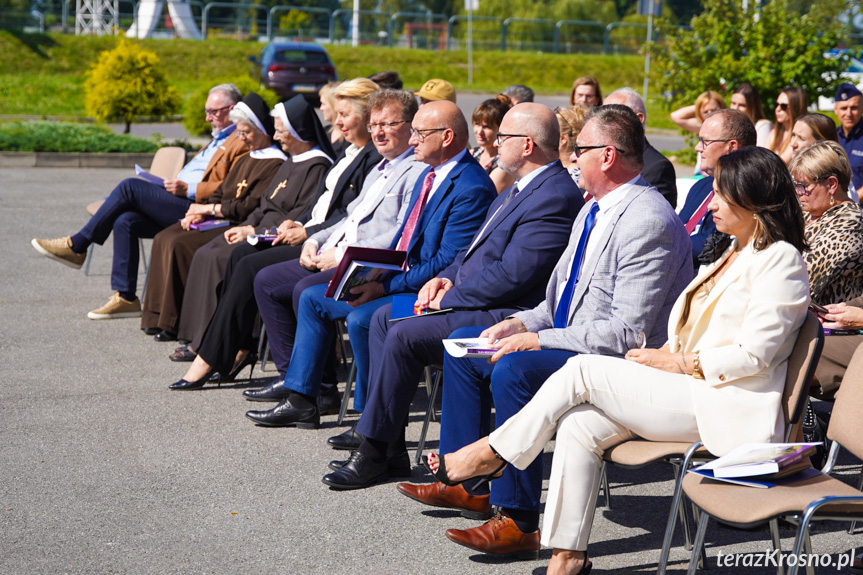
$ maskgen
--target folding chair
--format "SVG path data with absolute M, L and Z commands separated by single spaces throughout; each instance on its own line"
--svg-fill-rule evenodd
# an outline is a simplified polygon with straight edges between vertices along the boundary
M 753 488 L 715 481 L 692 474 L 682 480 L 683 491 L 702 512 L 688 573 L 695 573 L 697 563 L 694 559 L 703 545 L 708 518 L 713 517 L 736 526 L 746 528 L 769 519 L 775 551 L 779 551 L 778 518 L 798 524 L 792 555 L 799 557 L 804 547 L 811 555 L 811 543 L 809 539 L 809 528 L 812 520 L 863 520 L 863 472 L 855 488 L 828 475 L 835 463 L 841 444 L 858 458 L 863 458 L 863 426 L 860 414 L 863 410 L 863 346 L 855 352 L 837 395 L 826 437 L 834 441 L 825 468 L 813 477 L 764 489 Z M 800 566 L 796 561 L 789 564 L 789 575 L 796 575 Z M 807 563 L 807 572 L 812 567 Z

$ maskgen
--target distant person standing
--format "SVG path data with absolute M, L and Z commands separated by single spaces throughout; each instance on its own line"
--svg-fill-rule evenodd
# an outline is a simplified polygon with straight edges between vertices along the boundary
M 839 86 L 835 99 L 834 112 L 839 120 L 839 125 L 837 126 L 838 140 L 845 150 L 848 156 L 852 171 L 852 182 L 855 189 L 859 190 L 863 184 L 863 125 L 861 125 L 861 91 L 850 83 L 844 83 Z
M 420 100 L 420 106 L 429 102 L 447 100 L 456 104 L 456 93 L 452 85 L 447 81 L 440 79 L 431 79 L 426 81 L 420 90 L 414 93 Z

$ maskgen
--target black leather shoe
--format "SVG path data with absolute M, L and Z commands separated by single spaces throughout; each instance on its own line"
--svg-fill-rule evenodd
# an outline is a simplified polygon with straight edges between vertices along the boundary
M 162 331 L 160 328 L 156 327 L 148 327 L 146 328 L 142 328 L 143 333 L 148 336 L 153 336 L 161 332 Z
M 275 408 L 265 411 L 247 411 L 245 416 L 261 426 L 282 427 L 295 427 L 305 429 L 317 429 L 320 424 L 320 417 L 316 407 L 306 408 L 297 408 L 292 405 L 289 397 L 280 402 Z
M 406 451 L 399 455 L 387 458 L 387 470 L 389 478 L 403 478 L 412 476 L 412 468 L 408 454 Z M 328 466 L 332 471 L 337 471 L 345 466 L 350 460 L 334 460 L 329 462 Z
M 210 369 L 201 379 L 194 381 L 190 381 L 182 379 L 169 385 L 169 389 L 176 390 L 182 390 L 199 389 L 203 387 L 211 378 L 216 373 L 216 369 Z
M 166 330 L 162 330 L 157 333 L 154 336 L 155 341 L 162 342 L 168 342 L 177 340 L 177 334 L 170 332 Z
M 271 402 L 279 402 L 289 397 L 292 391 L 283 386 L 284 380 L 280 378 L 275 378 L 270 384 L 263 388 L 254 390 L 244 390 L 243 395 L 248 401 Z
M 341 406 L 341 395 L 335 387 L 331 393 L 323 394 L 318 397 L 318 409 L 321 415 L 334 415 L 338 414 Z
M 388 478 L 389 474 L 386 460 L 376 461 L 362 454 L 359 450 L 354 450 L 346 464 L 338 470 L 324 476 L 321 481 L 335 490 L 346 490 L 361 489 Z
M 327 442 L 333 449 L 340 450 L 353 450 L 358 448 L 363 438 L 356 430 L 356 426 L 352 426 L 350 429 L 338 435 L 329 438 Z

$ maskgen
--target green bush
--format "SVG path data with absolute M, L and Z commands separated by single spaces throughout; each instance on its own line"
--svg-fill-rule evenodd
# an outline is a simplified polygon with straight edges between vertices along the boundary
M 79 152 L 102 153 L 116 152 L 133 153 L 154 153 L 159 146 L 155 142 L 127 135 L 116 134 L 108 129 L 100 126 L 44 121 L 28 121 L 0 125 L 0 151 L 45 152 Z
M 125 121 L 125 132 L 129 133 L 131 122 L 143 116 L 159 116 L 172 114 L 180 107 L 181 99 L 179 92 L 166 81 L 165 74 L 160 68 L 160 61 L 156 53 L 142 48 L 123 38 L 114 49 L 101 53 L 96 63 L 87 73 L 85 84 L 85 106 L 89 114 L 98 119 L 104 121 L 120 117 Z
M 220 84 L 229 83 L 235 84 L 245 96 L 250 92 L 255 92 L 261 96 L 271 108 L 279 101 L 279 96 L 270 90 L 261 88 L 257 81 L 245 76 L 225 77 L 204 81 L 194 93 L 187 98 L 183 106 L 183 125 L 190 134 L 197 135 L 205 135 L 210 133 L 212 128 L 205 118 L 204 110 L 209 91 L 213 87 Z

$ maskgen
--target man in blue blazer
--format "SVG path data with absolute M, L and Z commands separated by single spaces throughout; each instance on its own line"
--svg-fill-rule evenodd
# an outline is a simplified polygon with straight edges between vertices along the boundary
M 335 489 L 353 489 L 365 487 L 403 468 L 407 455 L 404 442 L 404 430 L 411 402 L 424 366 L 443 361 L 443 341 L 454 329 L 498 321 L 517 311 L 534 306 L 544 298 L 544 286 L 558 258 L 565 248 L 573 221 L 584 202 L 581 192 L 558 160 L 559 127 L 554 114 L 545 106 L 525 102 L 510 110 L 501 123 L 497 143 L 499 150 L 498 165 L 518 181 L 495 200 L 478 232 L 452 264 L 423 286 L 417 298 L 420 307 L 431 310 L 452 309 L 449 313 L 408 319 L 397 323 L 389 323 L 390 307 L 383 307 L 376 312 L 371 324 L 370 345 L 377 353 L 370 363 L 368 402 L 356 429 L 360 442 L 348 461 L 323 478 L 324 483 Z
M 245 398 L 256 401 L 282 401 L 269 411 L 249 411 L 246 415 L 258 424 L 272 426 L 318 426 L 319 414 L 314 407 L 320 391 L 321 375 L 332 337 L 334 320 L 346 318 L 356 359 L 365 364 L 368 356 L 368 325 L 375 310 L 391 301 L 391 294 L 417 291 L 432 277 L 446 267 L 466 245 L 479 226 L 496 194 L 494 186 L 479 164 L 466 152 L 468 126 L 459 109 L 448 101 L 423 106 L 413 118 L 410 140 L 416 159 L 430 165 L 417 179 L 402 224 L 388 248 L 407 251 L 406 270 L 384 281 L 367 283 L 352 290 L 361 297 L 349 303 L 324 297 L 327 285 L 312 286 L 303 290 L 299 300 L 297 339 L 304 343 L 294 348 L 284 380 L 276 382 L 261 390 L 244 392 Z M 362 388 L 367 368 L 358 364 L 358 388 Z
M 491 430 L 490 405 L 495 405 L 495 425 L 500 426 L 528 402 L 549 376 L 577 354 L 602 354 L 622 357 L 629 349 L 639 345 L 639 335 L 644 333 L 649 347 L 659 347 L 665 342 L 668 316 L 677 297 L 693 277 L 690 243 L 674 209 L 642 176 L 644 137 L 643 126 L 632 109 L 619 105 L 606 105 L 592 109 L 576 142 L 574 155 L 580 170 L 579 185 L 594 196 L 577 218 L 567 247 L 552 274 L 543 301 L 533 309 L 516 312 L 490 328 L 463 328 L 452 333 L 453 338 L 488 337 L 491 347 L 499 350 L 489 360 L 445 357 L 440 451 L 447 454 L 484 436 Z M 469 480 L 456 488 L 443 485 L 399 485 L 400 492 L 428 504 L 478 511 L 483 497 L 486 511 L 497 505 L 502 513 L 483 525 L 465 530 L 450 529 L 446 536 L 457 543 L 483 552 L 506 555 L 533 556 L 541 547 L 538 527 L 542 481 L 542 457 L 523 471 L 508 466 L 490 488 Z
M 698 257 L 703 249 L 707 239 L 715 229 L 712 214 L 706 209 L 713 192 L 714 172 L 717 159 L 731 152 L 756 145 L 757 134 L 751 121 L 744 113 L 737 110 L 723 109 L 708 114 L 699 131 L 699 139 L 695 150 L 701 154 L 701 169 L 708 176 L 695 183 L 690 189 L 679 215 L 686 228 L 692 242 L 692 254 L 695 267 L 699 266 Z

